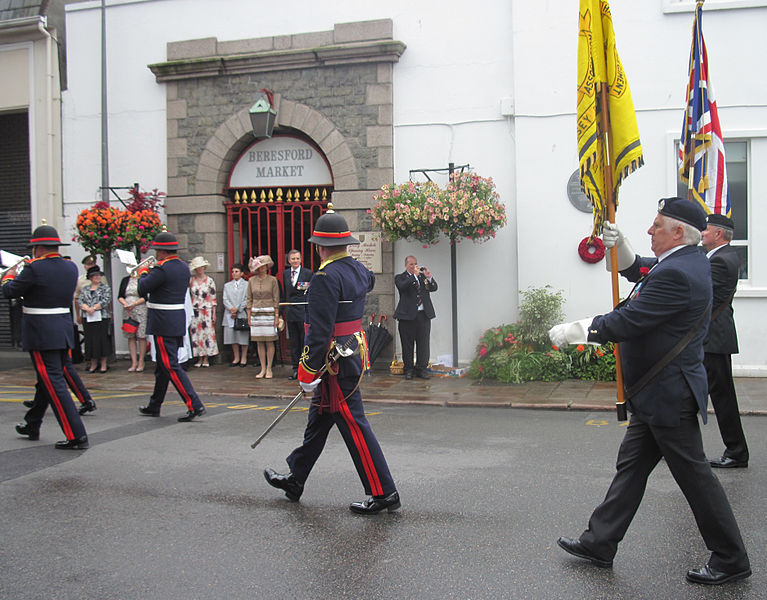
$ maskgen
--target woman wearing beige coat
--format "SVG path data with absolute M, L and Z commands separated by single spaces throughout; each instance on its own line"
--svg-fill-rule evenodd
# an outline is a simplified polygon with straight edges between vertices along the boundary
M 248 281 L 247 296 L 247 307 L 250 320 L 251 340 L 256 342 L 261 368 L 257 378 L 272 378 L 272 366 L 275 350 L 274 343 L 278 338 L 278 331 L 280 291 L 277 279 L 268 273 L 268 269 L 275 263 L 267 254 L 249 259 L 249 269 L 253 274 Z

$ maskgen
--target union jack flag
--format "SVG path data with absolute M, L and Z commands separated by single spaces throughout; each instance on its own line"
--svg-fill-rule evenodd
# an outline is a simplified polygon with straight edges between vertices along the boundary
M 686 90 L 687 103 L 679 149 L 679 171 L 681 180 L 688 185 L 690 197 L 700 203 L 706 212 L 731 216 L 725 161 L 725 155 L 720 123 L 713 88 L 709 78 L 707 52 L 702 30 L 702 0 L 698 0 L 694 19 L 692 45 L 689 62 L 689 77 Z

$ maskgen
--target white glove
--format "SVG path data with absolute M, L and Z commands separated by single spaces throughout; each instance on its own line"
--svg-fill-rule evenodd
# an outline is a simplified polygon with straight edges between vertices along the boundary
M 616 247 L 618 266 L 618 270 L 621 271 L 630 267 L 636 259 L 635 253 L 627 239 L 619 229 L 617 225 L 606 221 L 603 224 L 602 240 L 606 249 L 610 249 L 614 246 Z M 606 269 L 611 272 L 611 260 L 608 252 L 606 259 Z
M 600 345 L 595 342 L 588 342 L 588 328 L 593 320 L 593 318 L 586 318 L 578 321 L 556 325 L 549 330 L 548 334 L 553 345 L 559 347 L 576 344 L 583 344 Z
M 309 383 L 299 382 L 300 386 L 305 393 L 313 393 L 316 388 L 321 382 L 321 377 Z

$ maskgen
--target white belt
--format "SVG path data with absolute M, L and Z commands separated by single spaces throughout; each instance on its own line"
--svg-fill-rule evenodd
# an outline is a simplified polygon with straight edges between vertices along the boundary
M 147 302 L 146 305 L 149 309 L 164 310 L 182 310 L 185 308 L 184 304 L 164 304 L 151 302 Z
M 63 308 L 59 307 L 53 308 L 39 308 L 23 306 L 23 314 L 38 315 L 45 315 L 62 314 L 66 314 L 70 312 L 70 308 Z

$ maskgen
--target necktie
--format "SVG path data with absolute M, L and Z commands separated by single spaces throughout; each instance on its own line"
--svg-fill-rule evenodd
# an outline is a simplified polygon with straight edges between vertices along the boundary
M 294 269 L 293 268 L 291 278 L 292 284 L 295 288 L 297 282 L 298 270 Z
M 417 298 L 417 305 L 419 308 L 422 304 L 422 299 L 420 293 L 420 282 L 417 275 L 414 275 L 417 284 L 417 288 L 418 290 L 416 300 Z

